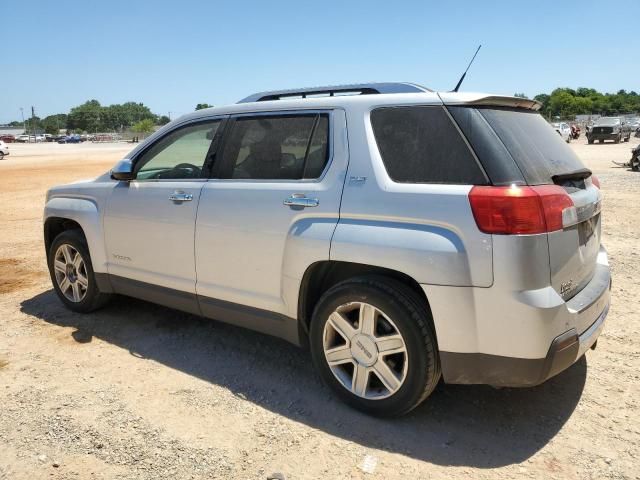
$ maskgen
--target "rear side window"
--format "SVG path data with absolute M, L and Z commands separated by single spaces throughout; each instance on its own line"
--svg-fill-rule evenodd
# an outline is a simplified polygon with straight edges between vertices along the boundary
M 306 115 L 293 115 L 242 117 L 236 119 L 224 148 L 223 161 L 231 169 L 230 177 L 236 179 L 287 179 L 294 180 L 320 178 L 328 159 L 329 118 L 327 114 L 308 114 Z
M 521 171 L 529 185 L 553 184 L 553 176 L 571 173 L 586 169 L 584 165 L 573 151 L 541 115 L 533 111 L 492 108 L 479 108 L 478 111 L 496 133 Z
M 402 183 L 421 183 L 481 185 L 488 183 L 485 176 L 456 127 L 442 107 L 411 106 L 409 107 L 387 107 L 374 110 L 371 114 L 371 121 L 376 141 L 385 167 L 392 180 Z

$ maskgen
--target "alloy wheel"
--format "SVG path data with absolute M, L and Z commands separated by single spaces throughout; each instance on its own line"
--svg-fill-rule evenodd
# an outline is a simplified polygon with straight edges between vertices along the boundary
M 57 248 L 54 258 L 54 271 L 57 284 L 63 295 L 71 302 L 78 303 L 84 299 L 87 293 L 88 285 L 88 277 L 85 262 L 78 250 L 68 244 L 62 244 Z
M 326 360 L 334 376 L 345 388 L 355 395 L 370 400 L 376 400 L 389 397 L 398 391 L 406 380 L 408 365 L 408 354 L 405 342 L 398 328 L 387 315 L 375 306 L 362 302 L 350 302 L 339 307 L 332 312 L 324 326 L 323 337 L 323 347 Z

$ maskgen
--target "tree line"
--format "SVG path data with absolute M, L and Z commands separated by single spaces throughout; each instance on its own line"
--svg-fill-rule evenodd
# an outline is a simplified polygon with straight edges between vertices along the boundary
M 105 106 L 101 105 L 99 101 L 93 99 L 71 109 L 68 114 L 56 114 L 41 118 L 37 116 L 25 118 L 24 123 L 20 121 L 9 122 L 9 126 L 18 127 L 26 127 L 26 133 L 43 132 L 56 135 L 61 129 L 71 133 L 122 132 L 126 130 L 132 130 L 136 132 L 145 133 L 152 131 L 154 127 L 164 125 L 170 121 L 169 117 L 165 115 L 155 115 L 144 103 L 130 102 Z M 198 104 L 195 110 L 212 107 L 207 104 Z
M 547 118 L 559 117 L 568 119 L 580 114 L 597 114 L 605 116 L 613 116 L 640 112 L 640 94 L 634 91 L 620 90 L 616 93 L 601 93 L 594 89 L 581 87 L 576 89 L 566 88 L 557 88 L 549 94 L 541 93 L 532 98 L 543 104 L 540 113 Z M 527 98 L 524 94 L 517 92 L 516 96 Z
M 122 132 L 129 129 L 143 133 L 150 132 L 156 125 L 163 125 L 171 121 L 167 115 L 155 115 L 144 103 L 129 102 L 104 106 L 94 99 L 72 108 L 68 114 L 55 114 L 42 118 L 36 117 L 25 119 L 27 133 L 43 131 L 55 135 L 61 130 L 77 133 L 114 132 Z M 571 118 L 579 114 L 597 114 L 607 116 L 640 112 L 640 94 L 634 91 L 620 90 L 616 93 L 601 93 L 594 89 L 581 87 L 576 89 L 566 88 L 557 88 L 549 94 L 542 93 L 532 97 L 543 105 L 539 113 L 548 118 Z M 195 110 L 212 107 L 206 103 L 198 103 Z M 22 127 L 23 121 L 12 121 L 9 126 Z M 516 92 L 515 96 L 528 98 L 525 94 Z

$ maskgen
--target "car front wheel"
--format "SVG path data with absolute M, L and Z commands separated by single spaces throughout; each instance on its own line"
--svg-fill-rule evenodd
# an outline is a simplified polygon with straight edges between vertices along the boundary
M 80 230 L 67 230 L 59 234 L 53 241 L 49 250 L 48 259 L 48 265 L 54 289 L 61 300 L 70 310 L 83 313 L 94 311 L 104 305 L 109 298 L 107 294 L 101 292 L 96 282 L 87 244 Z
M 370 414 L 381 416 L 397 416 L 408 412 L 420 404 L 436 387 L 441 374 L 435 334 L 429 310 L 424 299 L 400 282 L 382 277 L 371 276 L 354 278 L 337 284 L 324 294 L 315 308 L 310 331 L 311 353 L 316 367 L 324 381 L 351 406 Z

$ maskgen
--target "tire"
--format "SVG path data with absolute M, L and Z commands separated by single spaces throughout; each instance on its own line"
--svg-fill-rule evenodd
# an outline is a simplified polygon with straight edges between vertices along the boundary
M 0 152 L 0 160 L 3 160 L 4 156 L 4 153 L 2 152 Z
M 594 139 L 588 139 L 588 144 L 592 144 L 594 143 Z
M 640 159 L 634 157 L 631 161 L 631 169 L 636 172 L 640 170 Z
M 571 137 L 570 134 L 567 138 L 566 142 L 568 145 L 571 141 Z
M 350 279 L 337 284 L 324 293 L 314 309 L 310 332 L 310 348 L 314 364 L 322 379 L 349 405 L 368 414 L 387 417 L 403 415 L 416 407 L 429 396 L 442 376 L 435 332 L 430 311 L 425 301 L 402 283 L 385 277 L 367 276 Z M 360 330 L 360 322 L 366 331 L 366 324 L 358 320 L 363 311 L 373 311 L 377 313 L 368 317 L 373 319 L 373 336 L 367 335 Z M 343 330 L 348 331 L 351 325 L 350 339 L 339 334 L 335 327 L 337 318 Z M 326 351 L 338 354 L 336 364 L 330 367 Z M 359 377 L 366 380 L 358 386 L 358 372 L 367 371 Z M 391 352 L 382 356 L 378 352 L 384 348 Z
M 620 134 L 619 136 L 614 139 L 614 143 L 617 144 L 619 144 L 622 138 Z
M 54 239 L 49 250 L 47 259 L 51 280 L 57 295 L 67 308 L 75 312 L 86 313 L 99 309 L 109 300 L 110 295 L 100 292 L 95 277 L 87 244 L 81 230 L 75 229 L 62 232 Z M 71 269 L 75 271 L 75 275 L 67 271 L 63 272 L 61 263 L 65 265 L 66 269 Z M 63 291 L 65 277 L 69 286 Z M 79 255 L 82 262 L 76 263 L 77 258 L 75 254 Z M 56 260 L 62 262 L 56 264 Z

